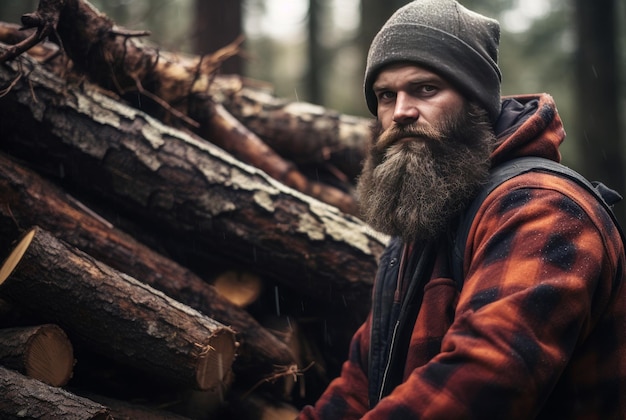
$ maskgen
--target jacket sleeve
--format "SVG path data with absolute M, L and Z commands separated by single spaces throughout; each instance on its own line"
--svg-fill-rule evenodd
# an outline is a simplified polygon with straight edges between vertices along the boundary
M 342 366 L 341 375 L 332 381 L 314 406 L 306 406 L 299 415 L 298 419 L 360 419 L 368 409 L 368 385 L 365 362 L 367 358 L 371 312 L 366 321 L 355 333 L 351 341 L 348 360 Z
M 453 323 L 443 339 L 440 353 L 423 366 L 414 369 L 400 386 L 365 415 L 363 419 L 416 418 L 440 419 L 489 418 L 526 419 L 535 417 L 548 397 L 571 357 L 577 343 L 585 339 L 610 299 L 612 283 L 621 246 L 611 246 L 611 240 L 621 243 L 614 230 L 607 234 L 610 224 L 599 210 L 593 208 L 592 200 L 578 199 L 585 195 L 574 186 L 545 184 L 534 187 L 516 186 L 517 180 L 504 184 L 485 201 L 474 222 L 466 250 L 466 277 Z M 575 190 L 565 194 L 561 192 L 562 188 Z

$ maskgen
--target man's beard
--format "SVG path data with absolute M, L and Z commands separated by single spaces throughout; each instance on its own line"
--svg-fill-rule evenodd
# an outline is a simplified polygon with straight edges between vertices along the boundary
M 444 233 L 450 221 L 466 207 L 487 178 L 490 165 L 490 154 L 495 144 L 495 137 L 486 112 L 477 105 L 468 104 L 456 115 L 451 116 L 435 127 L 425 129 L 417 125 L 405 126 L 395 125 L 384 131 L 378 121 L 374 129 L 374 140 L 357 185 L 357 190 L 362 216 L 373 228 L 388 235 L 399 236 L 406 242 L 432 240 Z

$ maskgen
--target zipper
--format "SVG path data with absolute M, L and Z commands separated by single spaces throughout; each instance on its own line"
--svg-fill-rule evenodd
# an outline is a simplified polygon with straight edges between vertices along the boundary
M 396 282 L 396 289 L 394 293 L 393 305 L 391 313 L 395 312 L 393 307 L 400 305 L 405 274 L 406 262 L 408 259 L 409 247 L 406 243 L 403 247 L 399 269 Z M 394 350 L 397 333 L 399 326 L 399 315 L 395 322 L 395 323 L 391 338 L 391 342 L 389 346 L 389 351 L 384 371 L 379 390 L 378 401 L 382 399 L 384 390 L 388 375 L 391 366 L 392 356 Z
M 407 292 L 401 303 L 394 302 L 394 305 L 401 305 L 398 317 L 395 323 L 384 372 L 379 388 L 377 397 L 379 402 L 386 394 L 387 382 L 390 381 L 391 372 L 395 359 L 403 356 L 405 364 L 407 354 L 401 354 L 409 351 L 410 340 L 415 322 L 420 310 L 423 296 L 423 289 L 426 283 L 429 281 L 434 263 L 435 253 L 435 244 L 429 243 L 422 249 L 416 266 L 410 281 Z M 411 331 L 401 331 L 404 326 L 406 328 L 411 327 Z M 409 334 L 400 337 L 402 332 Z
M 387 360 L 383 376 L 380 386 L 379 390 L 378 401 L 380 401 L 383 397 L 386 381 L 387 383 L 387 378 L 391 364 L 397 332 L 400 323 L 398 319 L 395 324 L 393 332 Z

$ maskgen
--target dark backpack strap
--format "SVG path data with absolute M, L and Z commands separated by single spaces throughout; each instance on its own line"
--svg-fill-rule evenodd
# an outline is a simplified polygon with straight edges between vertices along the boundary
M 488 195 L 497 187 L 504 182 L 518 175 L 532 171 L 541 171 L 556 174 L 571 180 L 583 187 L 591 193 L 605 209 L 612 219 L 618 230 L 624 243 L 624 234 L 611 207 L 623 198 L 613 190 L 600 183 L 592 183 L 572 169 L 553 161 L 537 157 L 522 157 L 504 163 L 492 169 L 488 180 L 460 219 L 453 242 L 451 257 L 451 269 L 453 278 L 456 282 L 460 291 L 464 281 L 463 264 L 465 248 L 471 225 L 478 210 Z

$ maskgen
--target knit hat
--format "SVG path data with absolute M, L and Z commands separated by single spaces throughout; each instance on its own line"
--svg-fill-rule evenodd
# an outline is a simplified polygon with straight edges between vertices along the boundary
M 427 68 L 443 77 L 457 88 L 469 99 L 478 102 L 487 110 L 492 121 L 497 120 L 501 107 L 500 90 L 501 74 L 497 64 L 500 27 L 497 21 L 469 10 L 453 0 L 414 0 L 396 11 L 383 26 L 373 40 L 368 54 L 365 75 L 364 87 L 367 104 L 372 114 L 377 115 L 377 100 L 372 88 L 376 77 L 383 67 L 393 63 L 410 62 Z

